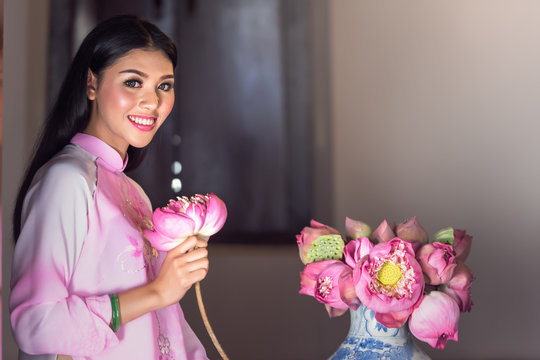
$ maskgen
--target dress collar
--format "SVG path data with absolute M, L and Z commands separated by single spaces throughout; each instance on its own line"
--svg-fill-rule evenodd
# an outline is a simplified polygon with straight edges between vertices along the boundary
M 117 172 L 122 172 L 126 167 L 128 160 L 128 156 L 126 153 L 126 158 L 124 162 L 117 151 L 100 139 L 92 135 L 81 133 L 77 133 L 71 140 L 72 143 L 81 147 L 85 150 L 102 160 L 102 162 L 109 170 Z

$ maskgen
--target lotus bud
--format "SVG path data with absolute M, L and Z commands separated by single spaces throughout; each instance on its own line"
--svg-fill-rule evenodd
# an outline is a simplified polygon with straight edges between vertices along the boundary
M 471 248 L 472 242 L 472 237 L 467 234 L 465 230 L 460 230 L 454 229 L 454 250 L 456 253 L 456 258 L 461 261 L 465 261 L 469 254 Z
M 363 222 L 346 217 L 345 223 L 346 231 L 346 235 L 348 240 L 354 240 L 360 238 L 366 237 L 370 237 L 372 233 L 372 228 L 367 224 Z
M 469 312 L 473 304 L 471 297 L 471 292 L 470 290 L 472 283 L 475 279 L 473 272 L 462 262 L 458 261 L 452 278 L 441 286 L 440 290 L 452 297 L 455 300 L 459 307 L 460 311 L 465 312 Z
M 428 235 L 424 228 L 418 222 L 416 216 L 407 221 L 398 225 L 396 231 L 396 235 L 400 238 L 407 241 L 413 242 L 417 242 L 423 244 L 428 243 L 429 239 Z
M 423 297 L 422 301 L 418 307 L 412 313 L 409 320 L 409 327 L 412 334 L 420 340 L 426 342 L 435 348 L 440 349 L 444 348 L 448 340 L 458 341 L 458 325 L 460 314 L 459 307 L 451 297 L 446 294 L 439 291 L 433 291 Z
M 388 242 L 393 239 L 396 235 L 393 229 L 393 226 L 389 225 L 387 221 L 385 219 L 375 230 L 372 234 L 371 238 L 374 244 Z

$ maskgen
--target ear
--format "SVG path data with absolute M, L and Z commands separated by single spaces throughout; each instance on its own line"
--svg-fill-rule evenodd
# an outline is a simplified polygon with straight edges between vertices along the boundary
M 88 68 L 87 83 L 87 96 L 89 100 L 95 100 L 96 96 L 97 84 L 97 76 L 89 69 Z

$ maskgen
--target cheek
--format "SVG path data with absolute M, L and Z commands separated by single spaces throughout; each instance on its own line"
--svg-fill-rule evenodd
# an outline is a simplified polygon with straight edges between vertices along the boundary
M 120 109 L 124 110 L 128 110 L 135 106 L 134 105 L 135 102 L 132 95 L 124 91 L 119 91 L 112 94 L 111 95 L 111 101 Z
M 120 110 L 122 111 L 130 109 L 133 105 L 133 96 L 127 92 L 123 89 L 119 89 L 111 87 L 103 88 L 101 93 L 102 103 L 105 102 L 111 109 L 116 110 Z
M 170 113 L 171 112 L 174 105 L 175 100 L 174 95 L 173 95 L 163 99 L 161 105 L 162 114 L 163 118 L 166 118 Z

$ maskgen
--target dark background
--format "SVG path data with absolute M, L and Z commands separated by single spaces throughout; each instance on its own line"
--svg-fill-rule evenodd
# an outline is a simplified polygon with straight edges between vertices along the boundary
M 217 242 L 262 243 L 288 243 L 294 240 L 294 236 L 312 217 L 313 170 L 312 131 L 311 52 L 309 1 L 245 0 L 198 1 L 146 0 L 112 1 L 51 0 L 49 78 L 51 102 L 72 57 L 83 37 L 98 22 L 117 14 L 134 14 L 155 23 L 176 42 L 179 54 L 176 72 L 176 102 L 173 111 L 152 142 L 146 159 L 138 169 L 130 174 L 147 192 L 154 207 L 163 206 L 173 197 L 213 192 L 224 200 L 228 208 L 228 219 L 222 231 L 212 239 Z M 183 185 L 179 193 L 172 190 L 171 183 L 175 177 Z M 172 165 L 177 160 L 182 166 L 179 174 L 173 172 Z

